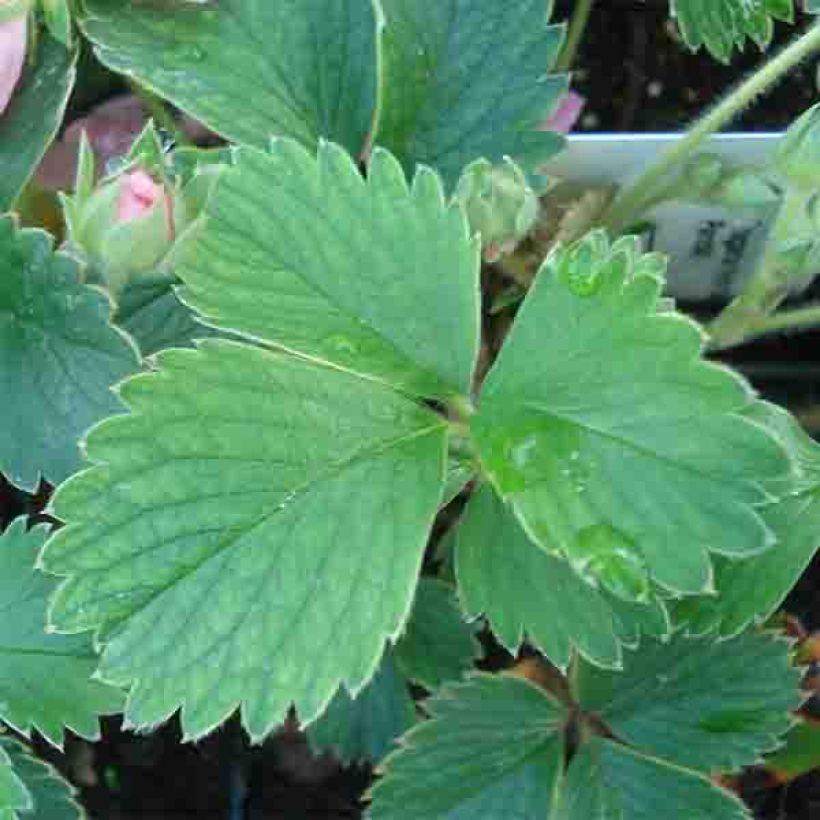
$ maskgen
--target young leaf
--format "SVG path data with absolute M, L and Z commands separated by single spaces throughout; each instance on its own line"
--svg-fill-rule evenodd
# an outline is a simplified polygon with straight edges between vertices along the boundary
M 43 558 L 48 570 L 69 577 L 56 596 L 51 616 L 59 630 L 74 631 L 104 627 L 103 678 L 132 687 L 126 714 L 130 724 L 142 727 L 159 723 L 181 706 L 185 736 L 198 737 L 210 731 L 241 703 L 245 725 L 255 740 L 264 736 L 293 704 L 306 725 L 321 713 L 342 682 L 355 695 L 372 676 L 384 651 L 385 638 L 396 639 L 408 615 L 429 529 L 440 500 L 445 466 L 446 426 L 441 417 L 380 384 L 334 368 L 232 342 L 207 339 L 198 350 L 169 350 L 157 355 L 158 372 L 129 380 L 120 392 L 131 413 L 99 424 L 88 436 L 87 453 L 96 466 L 72 478 L 57 491 L 54 512 L 68 522 L 48 543 Z
M 398 671 L 392 654 L 388 651 L 375 675 L 354 700 L 343 688 L 339 690 L 323 715 L 307 729 L 307 737 L 316 751 L 330 748 L 344 763 L 361 760 L 378 761 L 387 754 L 396 739 L 412 726 L 416 719 L 415 704 L 409 693 L 407 682 Z
M 642 754 L 637 751 L 602 738 L 595 737 L 585 743 L 571 762 L 566 780 L 561 789 L 561 798 L 556 817 L 560 820 L 671 820 L 752 820 L 739 799 L 716 786 L 704 777 Z
M 560 734 L 564 711 L 542 691 L 526 681 L 504 676 L 477 675 L 464 683 L 448 686 L 424 704 L 432 717 L 407 734 L 400 749 L 389 756 L 384 763 L 384 777 L 374 785 L 369 820 L 467 820 L 496 820 L 500 817 L 541 820 L 549 816 L 563 762 L 563 745 Z
M 0 538 L 0 610 L 3 614 L 0 624 L 0 718 L 28 735 L 34 727 L 53 743 L 60 745 L 64 726 L 85 737 L 93 739 L 99 736 L 98 715 L 120 712 L 123 699 L 120 691 L 91 679 L 98 660 L 87 637 L 46 634 L 45 629 L 48 600 L 56 585 L 54 581 L 34 568 L 37 553 L 45 540 L 44 527 L 26 532 L 23 518 L 15 520 Z
M 704 633 L 717 627 L 722 635 L 734 635 L 753 622 L 763 621 L 773 614 L 797 581 L 820 545 L 820 447 L 805 434 L 789 413 L 768 403 L 757 402 L 748 415 L 775 433 L 793 457 L 793 471 L 787 482 L 773 482 L 769 490 L 780 499 L 762 509 L 762 514 L 768 526 L 778 538 L 772 549 L 739 562 L 718 557 L 715 562 L 715 595 L 682 599 L 675 607 L 675 620 L 694 632 Z
M 0 383 L 12 401 L 6 402 L 0 433 L 0 469 L 12 482 L 28 489 L 35 487 L 40 476 L 56 483 L 71 474 L 81 464 L 77 439 L 97 420 L 123 409 L 110 386 L 139 368 L 137 353 L 132 343 L 109 323 L 110 303 L 101 291 L 81 284 L 78 262 L 66 254 L 53 252 L 50 236 L 40 230 L 18 230 L 12 217 L 1 217 L 0 222 L 0 312 L 4 317 L 0 330 Z
M 80 820 L 85 816 L 73 798 L 73 791 L 70 785 L 49 765 L 29 754 L 19 742 L 8 737 L 0 738 L 0 749 L 7 754 L 17 774 L 27 789 L 31 798 L 31 808 L 20 811 L 20 820 Z M 0 818 L 4 816 L 0 809 Z
M 381 149 L 373 153 L 366 181 L 351 160 L 338 146 L 322 143 L 316 158 L 291 140 L 277 140 L 270 156 L 249 148 L 241 152 L 237 167 L 224 172 L 209 202 L 201 235 L 189 244 L 177 272 L 187 284 L 182 296 L 212 324 L 371 376 L 416 394 L 442 396 L 469 391 L 479 344 L 478 244 L 468 238 L 465 220 L 457 206 L 445 204 L 439 179 L 429 170 L 419 169 L 409 189 L 397 160 Z
M 20 811 L 30 812 L 34 806 L 32 796 L 17 772 L 3 742 L 0 746 L 0 819 L 5 820 L 17 820 Z
M 7 110 L 0 119 L 0 212 L 9 211 L 36 168 L 60 127 L 68 100 L 74 85 L 77 52 L 66 48 L 56 40 L 45 35 L 37 45 L 37 62 L 25 69 L 20 85 Z
M 581 663 L 574 684 L 575 694 L 582 708 L 599 716 L 618 738 L 641 750 L 686 767 L 708 773 L 733 769 L 758 761 L 762 752 L 772 749 L 790 725 L 789 711 L 799 704 L 798 684 L 801 673 L 790 664 L 788 643 L 762 634 L 748 633 L 721 643 L 713 638 L 688 638 L 677 632 L 669 642 L 644 641 L 637 651 L 624 653 L 623 671 L 612 672 Z
M 595 662 L 610 666 L 620 662 L 620 650 L 611 608 L 600 594 L 576 575 L 566 562 L 547 553 L 531 542 L 512 513 L 486 483 L 472 497 L 457 530 L 456 570 L 460 597 L 465 611 L 472 616 L 486 615 L 497 638 L 510 651 L 515 653 L 525 637 L 559 667 L 566 668 L 574 646 Z
M 772 536 L 755 507 L 767 499 L 763 483 L 788 472 L 788 460 L 779 442 L 760 425 L 742 415 L 752 402 L 752 392 L 738 375 L 701 359 L 702 333 L 689 319 L 658 307 L 661 284 L 654 273 L 655 259 L 639 256 L 631 237 L 610 246 L 602 233 L 593 233 L 569 248 L 559 248 L 545 262 L 518 315 L 517 321 L 484 385 L 472 427 L 484 467 L 503 497 L 510 501 L 529 535 L 547 551 L 566 556 L 575 569 L 625 600 L 648 600 L 651 579 L 674 592 L 699 592 L 711 587 L 710 552 L 741 556 L 759 553 L 771 545 Z
M 794 17 L 793 0 L 671 0 L 671 14 L 676 18 L 684 41 L 691 50 L 695 51 L 704 45 L 714 57 L 725 63 L 729 62 L 735 49 L 743 49 L 747 39 L 753 39 L 762 50 L 770 44 L 774 29 L 773 20 L 793 22 Z
M 228 139 L 265 148 L 271 135 L 292 137 L 313 148 L 321 136 L 342 144 L 354 155 L 361 151 L 371 127 L 376 104 L 377 69 L 376 18 L 372 0 L 232 0 L 228 2 L 186 3 L 133 2 L 129 0 L 86 0 L 82 25 L 100 60 L 112 69 L 136 78 Z
M 802 720 L 794 726 L 784 738 L 783 747 L 766 759 L 765 765 L 780 781 L 788 781 L 820 768 L 820 722 L 812 718 Z
M 386 21 L 383 37 L 382 105 L 376 141 L 396 154 L 410 173 L 418 162 L 429 165 L 441 173 L 450 189 L 466 165 L 481 157 L 497 163 L 509 155 L 527 171 L 533 170 L 563 147 L 562 136 L 535 130 L 558 105 L 567 88 L 567 77 L 549 74 L 563 43 L 563 27 L 548 25 L 553 0 L 522 0 L 513 4 L 489 0 L 425 0 L 382 0 Z
M 473 628 L 464 620 L 454 592 L 450 585 L 436 579 L 424 578 L 419 583 L 414 604 L 406 631 L 396 646 L 395 655 L 398 667 L 406 677 L 433 692 L 447 682 L 460 679 L 465 672 L 473 668 L 473 662 L 479 655 L 479 648 L 473 634 Z

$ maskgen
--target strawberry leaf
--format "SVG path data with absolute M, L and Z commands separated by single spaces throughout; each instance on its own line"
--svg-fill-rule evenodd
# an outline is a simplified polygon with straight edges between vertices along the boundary
M 678 633 L 668 642 L 644 641 L 638 650 L 624 653 L 622 672 L 603 670 L 581 662 L 574 682 L 576 696 L 583 710 L 595 713 L 620 740 L 672 763 L 708 773 L 732 769 L 759 761 L 761 753 L 772 749 L 791 723 L 789 711 L 799 705 L 799 671 L 790 665 L 788 643 L 763 634 L 747 633 L 726 642 L 717 642 L 712 638 L 688 638 Z
M 532 171 L 563 147 L 563 137 L 535 130 L 558 105 L 567 88 L 567 77 L 549 74 L 563 43 L 563 27 L 547 25 L 552 4 L 537 0 L 505 4 L 492 0 L 419 2 L 415 0 L 382 0 L 386 21 L 383 37 L 382 103 L 376 142 L 396 154 L 410 173 L 418 162 L 429 165 L 441 173 L 449 189 L 469 163 L 481 157 L 497 163 L 509 155 L 527 171 Z
M 658 305 L 662 283 L 655 276 L 656 259 L 640 256 L 631 237 L 610 246 L 602 233 L 592 233 L 571 248 L 559 248 L 544 264 L 484 385 L 472 428 L 484 467 L 503 497 L 510 502 L 531 538 L 552 554 L 565 556 L 577 571 L 624 600 L 649 600 L 652 580 L 677 593 L 706 591 L 711 586 L 710 552 L 739 556 L 756 554 L 771 546 L 773 537 L 756 508 L 768 498 L 764 483 L 788 473 L 788 459 L 777 439 L 744 414 L 754 397 L 740 377 L 702 359 L 702 333 L 691 321 Z
M 217 3 L 135 3 L 130 0 L 86 0 L 82 25 L 100 60 L 112 69 L 134 77 L 230 140 L 265 147 L 271 136 L 290 136 L 313 149 L 321 136 L 345 145 L 354 155 L 363 149 L 376 105 L 376 17 L 372 0 L 229 0 Z
M 121 711 L 123 698 L 120 691 L 91 679 L 98 660 L 88 637 L 45 634 L 48 599 L 56 586 L 55 581 L 34 569 L 37 553 L 45 540 L 46 531 L 42 527 L 26 532 L 24 519 L 16 519 L 0 538 L 0 609 L 5 614 L 0 623 L 0 718 L 27 735 L 35 728 L 54 744 L 60 745 L 64 726 L 89 739 L 99 738 L 98 715 Z
M 15 398 L 4 406 L 4 421 L 0 428 L 0 469 L 14 483 L 28 489 L 35 487 L 40 476 L 57 483 L 78 468 L 81 462 L 77 439 L 97 420 L 123 409 L 110 386 L 138 369 L 138 356 L 132 343 L 109 323 L 111 304 L 100 290 L 81 284 L 79 264 L 65 253 L 53 253 L 51 237 L 39 230 L 18 230 L 12 217 L 0 217 L 0 381 L 4 394 Z
M 0 121 L 0 212 L 11 210 L 18 196 L 29 180 L 60 127 L 68 100 L 74 85 L 77 50 L 69 50 L 52 37 L 46 36 L 37 44 L 37 62 L 26 66 L 17 91 Z
M 424 704 L 432 717 L 407 734 L 400 749 L 384 761 L 384 776 L 373 788 L 369 820 L 455 820 L 461 818 L 492 820 L 502 816 L 533 820 L 548 817 L 562 765 L 563 747 L 560 732 L 564 714 L 562 708 L 530 683 L 509 677 L 478 675 L 463 683 L 448 686 Z
M 387 754 L 396 739 L 412 726 L 416 719 L 415 706 L 409 692 L 407 682 L 398 671 L 392 655 L 388 651 L 374 677 L 353 699 L 347 691 L 340 689 L 322 716 L 307 729 L 307 736 L 315 750 L 331 749 L 344 763 L 363 760 L 378 761 Z
M 16 770 L 6 748 L 6 743 L 0 743 L 0 819 L 5 820 L 18 820 L 21 811 L 30 812 L 34 807 L 33 800 L 30 792 Z

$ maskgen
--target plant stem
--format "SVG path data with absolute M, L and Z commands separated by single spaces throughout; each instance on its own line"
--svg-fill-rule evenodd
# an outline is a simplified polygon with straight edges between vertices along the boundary
M 636 219 L 643 211 L 646 203 L 652 199 L 657 186 L 665 176 L 687 158 L 711 135 L 725 126 L 758 97 L 767 91 L 792 69 L 820 47 L 820 23 L 813 25 L 775 56 L 758 69 L 721 102 L 693 124 L 688 133 L 671 146 L 630 186 L 619 195 L 602 218 L 602 224 L 614 233 L 618 233 Z
M 137 82 L 129 79 L 128 83 L 132 91 L 140 100 L 151 117 L 159 128 L 169 133 L 177 146 L 190 145 L 190 140 L 182 130 L 162 99 L 152 92 Z
M 743 340 L 753 337 L 775 332 L 792 331 L 820 326 L 820 303 L 785 311 L 769 316 L 760 317 L 755 321 L 748 322 L 743 329 Z M 713 340 L 712 348 L 724 346 L 719 344 L 715 345 Z
M 596 0 L 576 0 L 566 42 L 556 64 L 556 70 L 563 72 L 568 71 L 575 61 L 579 47 L 587 27 L 595 1 Z

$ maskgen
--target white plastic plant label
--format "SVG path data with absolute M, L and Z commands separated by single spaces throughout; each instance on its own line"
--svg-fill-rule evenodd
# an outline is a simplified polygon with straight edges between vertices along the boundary
M 721 207 L 675 202 L 658 206 L 647 215 L 649 226 L 645 234 L 646 248 L 669 254 L 668 293 L 678 299 L 699 301 L 714 298 L 726 298 L 739 292 L 762 252 L 772 214 L 766 217 L 729 211 Z M 581 183 L 622 185 L 631 181 L 668 146 L 681 137 L 673 134 L 570 135 L 567 149 L 546 167 L 549 174 Z M 762 166 L 769 160 L 780 134 L 720 134 L 707 141 L 701 150 L 725 157 L 737 165 Z

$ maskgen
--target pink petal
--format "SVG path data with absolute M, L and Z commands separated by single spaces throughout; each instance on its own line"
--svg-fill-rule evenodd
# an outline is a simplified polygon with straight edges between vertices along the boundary
M 146 214 L 163 195 L 163 188 L 159 185 L 145 172 L 141 170 L 136 170 L 125 174 L 119 179 L 120 188 L 117 205 L 116 222 L 125 222 L 138 218 Z
M 540 126 L 540 130 L 567 133 L 571 130 L 577 121 L 585 105 L 585 98 L 573 91 L 569 91 L 556 111 Z
M 0 24 L 0 115 L 5 111 L 20 76 L 24 62 L 27 43 L 27 14 L 20 17 Z

